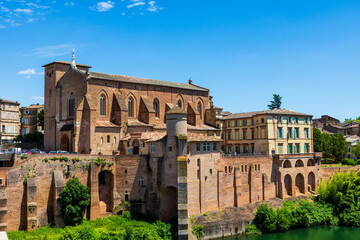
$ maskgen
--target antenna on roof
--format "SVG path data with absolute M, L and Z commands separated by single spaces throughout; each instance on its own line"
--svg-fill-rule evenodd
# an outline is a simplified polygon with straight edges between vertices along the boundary
M 72 53 L 72 60 L 71 67 L 76 68 L 75 57 L 75 52 L 73 48 Z

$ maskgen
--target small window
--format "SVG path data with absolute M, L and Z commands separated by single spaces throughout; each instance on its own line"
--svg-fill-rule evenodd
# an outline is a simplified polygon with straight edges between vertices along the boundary
M 210 144 L 206 142 L 207 143 L 203 143 L 203 150 L 206 151 L 210 151 Z
M 140 186 L 144 186 L 144 179 L 138 179 L 138 185 Z
M 196 143 L 196 150 L 199 151 L 200 151 L 200 143 Z
M 265 121 L 265 119 L 263 118 L 261 118 L 261 123 L 264 123 Z
M 227 166 L 225 166 L 225 174 L 227 174 Z
M 129 194 L 125 194 L 125 201 L 129 201 Z
M 107 143 L 110 143 L 110 135 L 107 135 Z
M 100 114 L 101 116 L 105 116 L 106 114 L 106 98 L 104 94 L 103 93 L 100 97 Z
M 169 169 L 173 168 L 172 167 L 172 164 L 169 164 Z
M 213 143 L 213 151 L 217 151 L 217 143 Z
M 155 144 L 156 143 L 152 142 L 150 144 L 150 152 L 154 153 L 155 151 Z
M 172 152 L 172 146 L 169 146 L 169 152 Z
M 209 172 L 211 176 L 212 174 L 212 169 L 209 169 Z
M 0 185 L 3 185 L 3 179 L 0 179 Z
M 200 166 L 200 159 L 197 159 L 197 166 Z
M 114 144 L 116 144 L 116 136 L 114 136 Z
M 124 183 L 125 183 L 126 186 L 128 183 L 128 181 L 126 179 Z
M 126 170 L 125 168 L 124 173 L 127 174 L 127 169 Z

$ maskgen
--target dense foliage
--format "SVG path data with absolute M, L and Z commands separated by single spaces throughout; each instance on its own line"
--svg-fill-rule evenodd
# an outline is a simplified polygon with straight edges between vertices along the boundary
M 42 143 L 43 141 L 44 136 L 43 133 L 39 132 L 34 132 L 36 133 L 31 133 L 23 135 L 19 135 L 14 138 L 15 141 L 20 141 L 24 143 Z
M 271 100 L 269 105 L 268 106 L 268 107 L 270 110 L 277 109 L 281 108 L 282 100 L 281 102 L 282 97 L 278 94 L 273 94 L 273 100 Z
M 255 218 L 253 222 L 255 228 L 264 233 L 277 232 L 286 231 L 290 229 L 307 227 L 324 225 L 328 225 L 336 222 L 336 218 L 333 217 L 332 213 L 332 209 L 331 205 L 316 203 L 309 201 L 301 200 L 296 205 L 295 201 L 285 201 L 282 207 L 277 209 L 276 211 L 265 203 L 260 205 L 257 210 Z
M 356 174 L 353 172 L 336 173 L 328 183 L 320 183 L 317 190 L 319 194 L 319 201 L 310 201 L 300 200 L 299 202 L 291 201 L 285 201 L 282 207 L 277 209 L 276 211 L 265 203 L 260 205 L 257 210 L 254 221 L 245 230 L 246 234 L 262 233 L 279 232 L 286 231 L 290 229 L 326 225 L 337 225 L 355 227 L 360 227 L 360 172 Z
M 322 152 L 325 159 L 329 158 L 333 158 L 336 162 L 340 162 L 341 160 L 345 155 L 348 151 L 348 144 L 345 138 L 342 134 L 337 133 L 330 136 L 330 135 L 326 133 L 321 133 L 320 129 L 314 128 L 313 127 L 314 151 L 317 152 Z
M 61 228 L 42 227 L 37 230 L 28 232 L 26 231 L 21 231 L 9 232 L 8 236 L 10 240 L 14 239 L 35 240 L 41 239 L 56 240 L 130 240 L 143 240 L 147 239 L 152 240 L 171 240 L 170 225 L 160 222 L 151 223 L 140 221 L 131 220 L 122 216 L 110 216 L 112 217 L 98 219 L 93 221 L 84 221 L 83 224 L 71 227 Z M 126 217 L 130 216 L 128 213 Z
M 345 123 L 360 123 L 360 116 L 355 119 L 349 118 L 345 118 L 344 124 Z
M 360 142 L 357 142 L 356 147 L 355 145 L 352 149 L 352 153 L 359 159 L 360 159 Z
M 38 126 L 40 126 L 43 130 L 44 128 L 44 109 L 42 109 L 38 112 L 37 117 L 37 118 Z
M 350 173 L 337 173 L 332 177 L 331 181 L 326 184 L 320 183 L 318 190 L 320 197 L 320 202 L 330 204 L 334 206 L 334 215 L 339 217 L 339 224 L 345 226 L 353 226 L 360 227 L 360 173 L 348 172 Z
M 59 193 L 60 199 L 61 213 L 63 214 L 65 226 L 66 225 L 74 226 L 73 225 L 81 224 L 84 218 L 85 211 L 90 204 L 90 192 L 89 188 L 84 185 L 80 182 L 78 178 L 71 178 L 66 184 L 63 190 Z

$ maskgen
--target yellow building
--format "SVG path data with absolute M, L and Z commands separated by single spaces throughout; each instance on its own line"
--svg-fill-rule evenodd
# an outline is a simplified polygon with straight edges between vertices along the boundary
M 23 135 L 31 133 L 40 132 L 42 132 L 43 129 L 38 125 L 38 113 L 45 107 L 42 105 L 38 104 L 34 104 L 27 107 L 21 107 L 20 112 L 21 110 L 21 117 L 20 121 L 21 125 L 21 130 L 20 134 Z
M 20 121 L 19 123 L 20 114 L 19 103 L 17 102 L 10 101 L 8 100 L 0 99 L 0 114 L 1 138 L 0 136 L 1 142 L 10 141 L 12 141 L 15 137 L 19 135 L 20 129 Z
M 225 138 L 225 143 L 222 149 L 227 154 L 262 154 L 266 155 L 270 154 L 288 154 L 311 153 L 313 150 L 312 127 L 312 116 L 310 115 L 283 109 L 231 114 L 223 118 Z

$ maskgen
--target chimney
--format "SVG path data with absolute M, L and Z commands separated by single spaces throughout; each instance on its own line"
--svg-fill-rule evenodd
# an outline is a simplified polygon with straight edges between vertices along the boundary
M 190 77 L 189 81 L 189 84 L 192 84 L 192 79 Z

